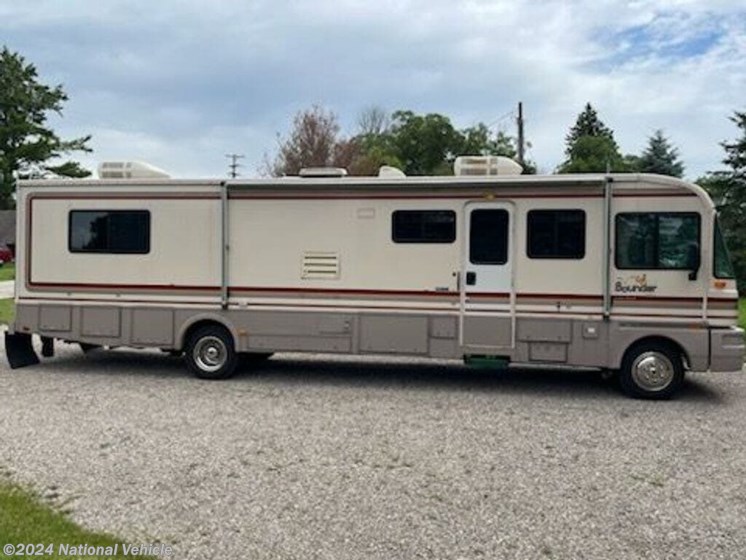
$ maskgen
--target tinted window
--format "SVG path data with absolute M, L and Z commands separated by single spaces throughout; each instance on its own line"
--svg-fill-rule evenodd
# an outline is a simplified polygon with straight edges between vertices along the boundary
M 699 215 L 694 213 L 626 213 L 617 215 L 616 220 L 616 266 L 620 269 L 686 269 L 690 267 L 689 258 L 690 246 L 699 244 L 700 230 L 700 222 Z
M 508 259 L 508 237 L 509 215 L 506 210 L 479 209 L 471 212 L 470 218 L 469 256 L 471 264 L 505 264 Z
M 529 212 L 527 218 L 527 253 L 530 258 L 581 259 L 585 256 L 585 212 L 581 210 L 535 210 Z
M 421 210 L 409 211 L 393 211 L 392 222 L 392 237 L 394 242 L 399 243 L 451 243 L 455 241 L 456 235 L 456 213 L 448 210 Z
M 714 274 L 716 278 L 727 279 L 732 279 L 736 277 L 731 263 L 726 243 L 720 227 L 718 219 L 716 220 L 714 234 Z
M 150 213 L 146 211 L 86 211 L 70 211 L 69 224 L 69 251 L 77 253 L 130 253 L 141 254 L 148 253 L 150 249 Z

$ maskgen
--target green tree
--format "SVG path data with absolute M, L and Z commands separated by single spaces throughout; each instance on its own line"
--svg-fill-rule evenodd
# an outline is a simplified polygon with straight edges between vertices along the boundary
M 566 138 L 566 153 L 569 157 L 571 148 L 577 140 L 585 136 L 600 137 L 606 137 L 613 141 L 613 131 L 604 124 L 600 119 L 596 111 L 588 101 L 583 110 L 578 116 L 575 124 L 570 130 Z
M 278 153 L 273 161 L 265 160 L 265 173 L 276 176 L 297 174 L 302 167 L 321 166 L 345 167 L 350 175 L 367 176 L 376 175 L 382 165 L 397 167 L 409 175 L 450 175 L 455 157 L 468 154 L 516 156 L 515 140 L 502 132 L 494 134 L 482 123 L 459 131 L 455 128 L 448 117 L 435 113 L 420 115 L 410 111 L 396 111 L 389 117 L 381 108 L 373 107 L 365 109 L 358 118 L 358 133 L 350 138 L 341 137 L 336 115 L 315 106 L 309 110 L 299 112 L 294 119 L 293 128 L 288 138 L 280 141 Z M 536 172 L 530 162 L 526 167 L 528 172 Z
M 626 171 L 627 165 L 614 140 L 604 136 L 581 136 L 574 142 L 569 151 L 568 158 L 559 168 L 558 173 L 602 173 L 608 170 L 615 171 Z
M 368 114 L 366 130 L 375 130 L 375 133 L 365 133 L 362 141 L 363 153 L 384 164 L 397 166 L 409 175 L 446 175 L 452 173 L 452 166 L 456 157 L 462 155 L 499 155 L 512 158 L 516 157 L 515 139 L 502 132 L 493 133 L 483 122 L 461 130 L 455 128 L 448 117 L 435 113 L 419 115 L 411 111 L 394 111 L 387 127 L 370 126 L 370 122 L 377 123 L 383 122 L 379 113 L 375 119 Z M 528 170 L 535 171 L 534 167 L 529 163 Z
M 718 209 L 721 224 L 731 255 L 741 291 L 746 290 L 746 224 L 743 219 L 746 208 L 746 112 L 736 112 L 730 118 L 740 130 L 740 137 L 734 141 L 720 143 L 726 153 L 723 162 L 729 169 L 710 173 L 697 181 L 710 193 Z
M 411 111 L 395 111 L 392 116 L 392 123 L 390 131 L 394 153 L 403 165 L 403 171 L 408 175 L 441 175 L 450 173 L 451 166 L 455 157 L 459 154 L 463 139 L 462 135 L 454 128 L 449 118 L 439 114 L 418 115 Z
M 684 170 L 684 164 L 680 161 L 679 156 L 678 149 L 674 147 L 664 135 L 662 130 L 658 129 L 648 140 L 648 145 L 641 155 L 636 163 L 634 170 L 644 173 L 652 173 L 682 178 Z
M 361 176 L 373 176 L 378 174 L 380 167 L 385 165 L 403 169 L 403 164 L 396 155 L 391 132 L 391 116 L 383 109 L 377 106 L 370 106 L 361 112 L 357 120 L 357 133 L 353 138 L 358 150 L 347 171 L 352 175 Z
M 641 164 L 641 156 L 633 154 L 625 154 L 623 157 L 624 166 L 626 171 L 631 172 L 640 172 Z
M 61 85 L 49 86 L 40 83 L 36 68 L 17 53 L 11 52 L 6 46 L 0 52 L 0 208 L 9 208 L 14 205 L 13 196 L 16 178 L 36 174 L 53 173 L 57 175 L 72 177 L 83 177 L 91 174 L 74 161 L 50 164 L 50 160 L 56 160 L 66 154 L 77 151 L 90 152 L 88 145 L 91 137 L 86 136 L 70 140 L 62 140 L 46 125 L 49 113 L 61 114 L 63 105 L 68 99 Z
M 558 173 L 602 173 L 608 170 L 615 171 L 626 171 L 625 159 L 621 154 L 618 146 L 613 136 L 613 131 L 600 120 L 595 109 L 588 102 L 578 117 L 566 137 L 566 159 L 558 169 Z
M 477 125 L 461 130 L 462 144 L 459 150 L 459 155 L 496 155 L 508 157 L 515 159 L 517 155 L 517 151 L 514 139 L 500 130 L 495 136 L 484 123 L 478 123 Z

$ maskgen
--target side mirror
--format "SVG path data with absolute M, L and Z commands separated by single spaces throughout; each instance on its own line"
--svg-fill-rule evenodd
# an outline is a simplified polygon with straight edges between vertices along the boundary
M 688 245 L 687 250 L 687 268 L 689 271 L 688 278 L 691 282 L 697 280 L 698 272 L 701 266 L 700 251 L 699 244 L 693 243 Z

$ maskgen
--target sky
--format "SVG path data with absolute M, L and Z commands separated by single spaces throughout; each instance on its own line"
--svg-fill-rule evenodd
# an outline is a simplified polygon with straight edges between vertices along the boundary
M 564 138 L 586 102 L 591 102 L 606 125 L 612 129 L 623 153 L 640 153 L 655 130 L 660 128 L 678 149 L 689 179 L 723 167 L 720 142 L 738 137 L 738 130 L 728 117 L 736 110 L 746 111 L 746 4 L 741 0 L 579 0 L 575 1 L 489 0 L 314 0 L 158 0 L 0 0 L 0 42 L 36 66 L 44 84 L 62 84 L 69 97 L 61 116 L 50 117 L 50 125 L 65 138 L 91 134 L 93 154 L 74 156 L 91 170 L 102 160 L 144 160 L 180 178 L 227 176 L 229 153 L 243 154 L 241 176 L 257 176 L 278 148 L 278 137 L 288 136 L 294 114 L 316 104 L 337 114 L 343 134 L 353 135 L 361 112 L 370 107 L 447 115 L 458 129 L 484 122 L 495 130 L 515 135 L 516 103 L 523 102 L 530 157 L 542 172 L 550 173 L 564 160 Z

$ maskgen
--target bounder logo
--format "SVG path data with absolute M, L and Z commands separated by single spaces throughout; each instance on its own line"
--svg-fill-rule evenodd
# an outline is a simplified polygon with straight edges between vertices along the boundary
M 627 293 L 654 293 L 657 289 L 657 285 L 648 284 L 647 274 L 643 274 L 641 275 L 633 275 L 622 278 L 623 277 L 617 277 L 614 288 L 616 292 Z

